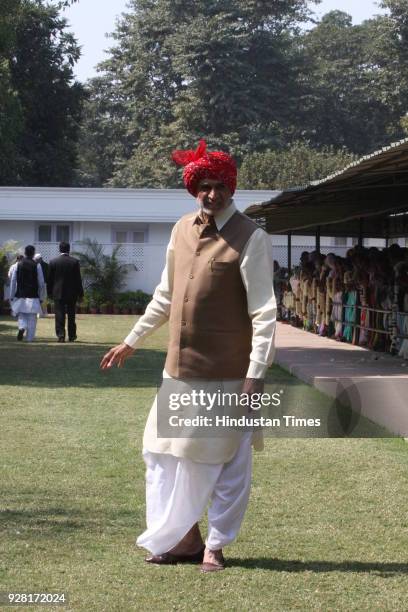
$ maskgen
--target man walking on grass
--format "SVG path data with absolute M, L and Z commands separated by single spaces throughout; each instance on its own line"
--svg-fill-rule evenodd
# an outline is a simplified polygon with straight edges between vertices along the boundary
M 26 342 L 32 342 L 35 337 L 37 322 L 37 314 L 43 313 L 41 303 L 45 298 L 45 284 L 41 266 L 33 260 L 35 249 L 33 245 L 27 245 L 25 248 L 25 257 L 19 261 L 12 271 L 10 289 L 10 302 L 13 316 L 18 317 L 18 329 L 17 340 L 22 341 L 25 335 Z
M 70 244 L 66 242 L 61 242 L 59 246 L 60 256 L 51 260 L 48 270 L 48 279 L 47 284 L 48 296 L 54 300 L 55 312 L 55 329 L 58 342 L 65 342 L 65 327 L 66 315 L 68 319 L 68 338 L 70 342 L 74 342 L 77 337 L 75 316 L 76 302 L 82 299 L 84 293 L 83 288 L 80 270 L 80 265 L 78 259 L 70 256 Z
M 206 152 L 206 143 L 201 141 L 196 151 L 174 151 L 173 160 L 184 167 L 183 180 L 190 194 L 196 198 L 199 211 L 183 216 L 174 226 L 167 250 L 166 263 L 160 282 L 145 313 L 122 343 L 109 351 L 101 361 L 101 369 L 123 364 L 152 332 L 169 320 L 169 343 L 163 378 L 172 384 L 195 392 L 208 387 L 251 394 L 262 392 L 264 376 L 273 359 L 276 305 L 273 289 L 273 260 L 269 236 L 246 216 L 237 211 L 232 199 L 236 186 L 237 171 L 235 161 L 226 152 Z M 162 407 L 155 399 L 148 418 L 143 439 L 143 454 L 146 465 L 146 506 L 147 528 L 136 543 L 150 551 L 147 562 L 161 564 L 184 562 L 201 562 L 201 571 L 208 572 L 224 569 L 223 548 L 236 538 L 248 503 L 251 478 L 251 444 L 262 446 L 259 436 L 250 431 L 236 432 L 232 435 L 208 437 L 159 437 L 157 429 Z M 204 545 L 198 524 L 209 502 L 208 534 Z

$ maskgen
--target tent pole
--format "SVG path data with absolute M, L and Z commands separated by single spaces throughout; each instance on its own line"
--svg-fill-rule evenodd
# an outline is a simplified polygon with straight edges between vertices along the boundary
M 364 221 L 362 217 L 360 217 L 359 220 L 359 229 L 358 242 L 358 246 L 361 247 L 363 246 L 363 227 Z
M 316 227 L 315 240 L 315 249 L 319 254 L 320 252 L 320 233 L 321 229 L 320 226 L 318 226 Z
M 291 258 L 292 252 L 292 246 L 291 241 L 292 235 L 290 231 L 289 231 L 287 235 L 287 255 L 288 269 L 289 275 L 291 274 L 292 266 L 292 256 Z

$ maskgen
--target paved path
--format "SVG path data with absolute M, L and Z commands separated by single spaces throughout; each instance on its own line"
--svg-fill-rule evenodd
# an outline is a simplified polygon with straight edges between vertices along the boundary
M 366 349 L 315 335 L 279 322 L 277 328 L 275 362 L 300 379 L 314 386 L 321 391 L 333 397 L 345 399 L 359 412 L 393 432 L 408 438 L 408 362 L 398 357 L 393 357 L 387 354 L 374 352 Z

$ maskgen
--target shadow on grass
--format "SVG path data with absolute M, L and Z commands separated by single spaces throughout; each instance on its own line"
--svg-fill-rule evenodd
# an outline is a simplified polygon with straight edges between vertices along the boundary
M 50 345 L 45 343 L 37 342 L 31 344 L 15 343 L 11 345 L 3 344 L 0 348 L 0 384 L 11 386 L 44 387 L 48 388 L 73 387 L 95 388 L 126 387 L 136 388 L 155 387 L 161 384 L 161 377 L 165 359 L 165 351 L 139 349 L 134 356 L 127 360 L 124 368 L 113 368 L 107 371 L 100 371 L 99 363 L 106 352 L 112 347 L 108 344 L 83 344 L 79 346 L 75 343 L 56 344 Z
M 15 323 L 10 323 L 0 322 L 0 333 L 3 332 L 10 331 L 17 332 L 17 324 Z
M 385 577 L 390 577 L 399 574 L 408 574 L 408 563 L 386 562 L 387 563 L 375 562 L 366 562 L 354 560 L 337 562 L 327 561 L 312 561 L 286 560 L 274 558 L 260 557 L 250 559 L 228 558 L 227 563 L 227 567 L 240 567 L 246 569 L 260 569 L 281 572 L 288 572 L 292 573 L 307 572 L 321 573 L 334 572 L 373 573 Z
M 57 532 L 85 530 L 98 532 L 110 526 L 121 528 L 127 523 L 132 529 L 141 527 L 144 519 L 144 513 L 135 509 L 119 509 L 112 512 L 106 511 L 85 513 L 78 510 L 59 507 L 52 508 L 38 509 L 12 510 L 8 509 L 0 512 L 0 531 L 6 532 L 11 529 L 19 529 L 26 531 L 40 529 L 44 532 Z
M 14 342 L 0 345 L 0 384 L 17 387 L 57 389 L 62 388 L 92 389 L 113 388 L 157 388 L 161 385 L 165 356 L 165 351 L 149 349 L 140 349 L 126 361 L 124 368 L 100 371 L 99 364 L 103 356 L 112 346 L 106 343 L 79 344 L 75 343 L 53 344 L 37 342 L 26 345 Z M 314 388 L 305 389 L 305 384 L 280 368 L 275 366 L 268 372 L 265 389 L 272 396 L 274 389 L 285 388 L 285 402 L 280 406 L 283 413 L 290 408 L 286 414 L 301 418 L 320 418 L 321 427 L 310 428 L 300 427 L 289 430 L 268 428 L 264 431 L 267 437 L 310 437 L 336 438 L 340 437 L 369 438 L 394 437 L 388 431 L 372 423 L 357 410 L 352 410 L 341 402 L 326 396 Z M 278 410 L 274 408 L 264 415 L 272 418 L 279 416 Z
M 129 528 L 135 533 L 143 529 L 144 521 L 144 511 L 140 508 L 118 508 L 113 511 L 94 511 L 87 513 L 74 508 L 72 509 L 57 506 L 38 509 L 13 510 L 9 509 L 0 512 L 0 529 L 4 532 L 17 528 L 26 534 L 31 531 L 41 531 L 43 535 L 53 536 L 66 532 L 71 533 L 82 530 L 98 533 L 102 530 L 106 533 L 107 529 L 121 530 Z M 227 557 L 227 568 L 241 568 L 245 570 L 253 570 L 258 569 L 277 572 L 300 573 L 304 572 L 323 573 L 335 572 L 350 573 L 364 573 L 373 574 L 383 577 L 389 577 L 408 574 L 408 562 L 368 562 L 355 560 L 339 561 L 282 559 L 270 557 L 261 557 L 247 558 Z

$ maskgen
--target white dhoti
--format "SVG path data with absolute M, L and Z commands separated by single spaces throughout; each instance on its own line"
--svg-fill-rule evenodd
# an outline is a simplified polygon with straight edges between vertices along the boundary
M 18 313 L 18 329 L 21 330 L 23 329 L 26 330 L 26 341 L 31 342 L 34 340 L 36 331 L 37 321 L 37 314 L 29 313 Z
M 252 467 L 251 432 L 245 432 L 234 456 L 229 462 L 219 464 L 199 463 L 187 458 L 144 450 L 143 455 L 146 465 L 146 514 L 147 530 L 137 538 L 137 544 L 157 555 L 165 553 L 177 545 L 192 527 L 196 523 L 200 520 L 209 502 L 208 517 L 208 534 L 206 545 L 213 550 L 222 548 L 233 541 L 237 535 L 245 513 L 249 498 Z
M 18 318 L 18 328 L 26 330 L 26 341 L 30 342 L 34 340 L 36 331 L 37 321 L 37 314 L 42 312 L 41 304 L 39 298 L 18 298 L 11 301 L 12 315 Z

